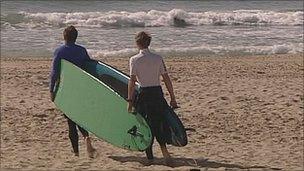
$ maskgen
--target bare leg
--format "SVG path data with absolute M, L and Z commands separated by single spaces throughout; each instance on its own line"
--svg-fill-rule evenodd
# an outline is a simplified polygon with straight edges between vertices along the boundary
M 160 145 L 162 153 L 164 157 L 166 165 L 170 166 L 172 163 L 173 162 L 171 157 L 167 149 L 165 143 L 164 145 Z
M 87 150 L 88 155 L 90 158 L 94 158 L 94 155 L 96 151 L 96 149 L 94 149 L 91 143 L 91 140 L 89 136 L 89 133 L 81 127 L 79 125 L 78 128 L 82 134 L 84 138 Z
M 146 156 L 148 160 L 153 160 L 154 159 L 153 154 L 152 148 L 152 144 L 144 151 L 146 152 Z
M 90 158 L 94 158 L 94 155 L 96 151 L 95 147 L 94 149 L 91 143 L 91 140 L 89 136 L 87 136 L 85 137 L 84 138 L 86 145 L 88 155 Z
M 161 150 L 163 155 L 165 159 L 170 159 L 171 157 L 167 149 L 165 144 L 161 145 L 160 146 Z

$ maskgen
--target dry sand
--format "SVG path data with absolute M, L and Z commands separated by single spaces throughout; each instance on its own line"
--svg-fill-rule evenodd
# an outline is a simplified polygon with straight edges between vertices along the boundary
M 29 59 L 1 58 L 1 169 L 8 168 L 26 170 L 155 170 L 188 170 L 192 169 L 215 170 L 303 170 L 303 76 L 304 68 L 301 54 L 295 55 L 253 56 L 245 57 L 212 57 L 190 58 L 167 58 L 165 61 L 170 72 L 178 102 L 181 108 L 177 110 L 186 127 L 195 128 L 195 132 L 188 132 L 189 144 L 185 147 L 181 148 L 169 146 L 169 150 L 174 158 L 174 162 L 168 166 L 162 160 L 159 147 L 155 142 L 154 149 L 157 158 L 153 165 L 147 165 L 144 152 L 132 152 L 115 147 L 93 136 L 93 145 L 97 148 L 99 155 L 94 159 L 88 158 L 85 152 L 84 141 L 80 138 L 80 157 L 73 156 L 69 139 L 66 120 L 49 100 L 48 79 L 51 63 L 50 59 Z M 128 59 L 116 58 L 102 60 L 128 73 Z

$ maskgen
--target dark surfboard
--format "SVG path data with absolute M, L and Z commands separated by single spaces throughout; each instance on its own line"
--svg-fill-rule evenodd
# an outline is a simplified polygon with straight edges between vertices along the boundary
M 118 94 L 126 100 L 128 95 L 128 82 L 130 78 L 128 75 L 117 69 L 109 65 L 99 61 L 91 61 L 85 64 L 87 65 L 85 66 L 86 70 L 94 76 L 99 79 L 110 87 Z M 167 144 L 172 144 L 172 145 L 181 147 L 187 145 L 188 140 L 187 139 L 187 135 L 184 127 L 181 121 L 178 116 L 170 106 L 168 106 L 166 113 L 165 111 L 165 116 L 168 127 L 166 128 L 167 132 Z M 139 87 L 138 83 L 136 86 L 136 93 L 138 93 Z

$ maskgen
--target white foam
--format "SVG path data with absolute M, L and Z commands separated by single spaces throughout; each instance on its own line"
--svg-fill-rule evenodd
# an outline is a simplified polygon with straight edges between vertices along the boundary
M 291 48 L 285 45 L 274 45 L 272 51 L 272 53 L 277 54 L 286 54 L 292 50 Z
M 289 12 L 264 11 L 260 10 L 239 10 L 223 12 L 212 11 L 202 12 L 189 12 L 179 9 L 174 9 L 169 11 L 159 11 L 155 10 L 134 12 L 120 11 L 98 12 L 84 12 L 62 13 L 37 13 L 19 12 L 25 17 L 26 21 L 32 24 L 40 25 L 42 24 L 54 26 L 63 26 L 68 24 L 72 24 L 77 26 L 96 27 L 149 27 L 170 26 L 177 25 L 174 22 L 174 17 L 184 21 L 188 25 L 198 26 L 203 25 L 293 25 L 303 25 L 303 11 Z
M 102 50 L 88 49 L 89 56 L 90 55 L 94 57 L 126 57 L 135 55 L 138 51 L 137 49 L 133 48 L 124 48 L 126 49 L 116 50 L 117 51 Z
M 11 23 L 7 22 L 3 22 L 3 24 L 1 24 L 1 27 L 6 29 L 9 30 L 15 30 L 17 29 L 13 26 L 12 25 Z
M 229 54 L 250 54 L 261 55 L 276 54 L 299 53 L 303 53 L 303 42 L 298 44 L 285 44 L 270 46 L 212 46 L 204 45 L 196 47 L 178 47 L 156 48 L 151 48 L 151 51 L 158 53 L 165 56 L 202 56 L 210 54 L 222 54 L 220 55 Z M 122 49 L 117 51 L 99 50 L 88 50 L 90 55 L 94 57 L 130 57 L 138 53 L 138 49 L 129 48 L 125 48 L 127 49 Z

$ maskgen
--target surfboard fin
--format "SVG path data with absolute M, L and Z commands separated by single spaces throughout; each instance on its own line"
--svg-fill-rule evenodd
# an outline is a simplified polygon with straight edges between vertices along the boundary
M 132 128 L 127 131 L 127 133 L 131 134 L 133 136 L 138 136 L 143 137 L 143 135 L 138 131 L 136 126 L 133 126 Z

